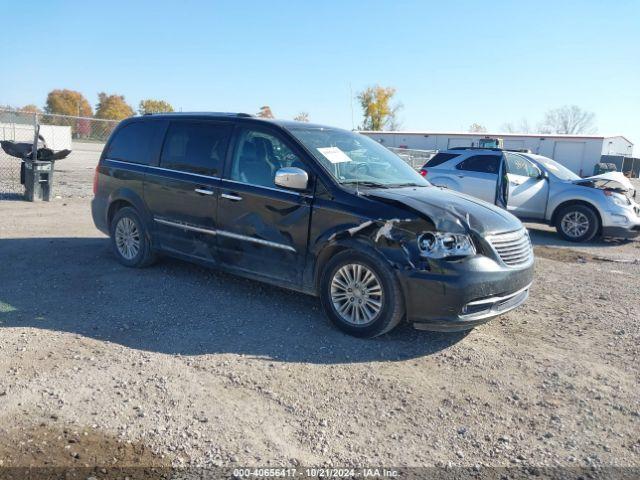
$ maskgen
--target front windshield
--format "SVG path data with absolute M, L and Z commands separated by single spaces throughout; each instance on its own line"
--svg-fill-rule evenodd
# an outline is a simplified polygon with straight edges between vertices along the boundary
M 363 135 L 343 130 L 315 127 L 301 127 L 288 128 L 290 132 L 311 152 L 318 161 L 334 178 L 340 184 L 368 187 L 429 186 L 429 182 L 425 179 L 399 157 L 373 140 Z
M 538 155 L 529 155 L 532 159 L 536 161 L 540 164 L 545 168 L 547 172 L 553 175 L 561 180 L 565 180 L 569 181 L 574 180 L 578 180 L 581 178 L 576 174 L 562 165 L 551 159 L 550 158 Z

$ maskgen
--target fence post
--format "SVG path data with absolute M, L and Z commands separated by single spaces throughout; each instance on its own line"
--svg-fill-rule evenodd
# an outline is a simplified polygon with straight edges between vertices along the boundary
M 32 151 L 32 159 L 33 161 L 37 160 L 38 139 L 39 135 L 39 126 L 38 121 L 37 112 L 34 112 L 33 115 L 34 135 Z

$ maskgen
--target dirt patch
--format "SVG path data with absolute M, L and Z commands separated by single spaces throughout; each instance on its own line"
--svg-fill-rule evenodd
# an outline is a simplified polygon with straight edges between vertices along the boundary
M 65 427 L 52 427 L 41 424 L 40 426 L 23 428 L 0 429 L 0 480 L 17 479 L 36 479 L 55 478 L 64 472 L 63 478 L 69 479 L 94 477 L 99 478 L 161 478 L 169 472 L 171 462 L 168 456 L 155 454 L 144 444 L 120 440 L 89 428 Z
M 598 255 L 594 255 L 586 252 L 578 251 L 566 248 L 558 248 L 543 246 L 537 246 L 534 248 L 535 256 L 565 263 L 573 263 L 602 262 L 625 263 L 635 264 L 639 263 L 637 259 L 614 258 Z

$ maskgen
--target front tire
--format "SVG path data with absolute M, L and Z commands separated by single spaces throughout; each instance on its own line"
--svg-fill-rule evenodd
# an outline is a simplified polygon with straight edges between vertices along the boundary
M 152 250 L 145 225 L 141 220 L 135 209 L 128 207 L 124 207 L 116 212 L 110 224 L 110 236 L 112 248 L 119 262 L 128 267 L 141 268 L 151 265 L 155 260 L 155 256 Z
M 320 284 L 320 297 L 323 308 L 329 319 L 341 330 L 356 337 L 370 338 L 381 335 L 393 329 L 404 318 L 405 308 L 404 301 L 400 286 L 391 268 L 375 256 L 352 250 L 337 253 L 325 266 Z
M 575 204 L 564 207 L 558 214 L 556 220 L 556 228 L 561 237 L 566 240 L 573 242 L 587 242 L 593 239 L 599 230 L 600 226 L 599 218 L 594 209 L 588 206 L 580 204 Z

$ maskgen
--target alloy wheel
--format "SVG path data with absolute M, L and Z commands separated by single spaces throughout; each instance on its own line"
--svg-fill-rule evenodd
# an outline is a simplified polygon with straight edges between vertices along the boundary
M 118 251 L 125 259 L 130 260 L 134 259 L 137 256 L 140 249 L 140 232 L 135 222 L 131 219 L 127 217 L 122 217 L 117 223 L 115 231 L 115 241 Z
M 331 299 L 335 310 L 342 320 L 350 324 L 361 326 L 372 323 L 381 312 L 383 303 L 383 290 L 380 281 L 373 271 L 361 264 L 353 263 L 342 266 L 336 271 L 331 282 Z
M 571 211 L 564 215 L 561 221 L 561 228 L 565 234 L 572 238 L 579 238 L 586 234 L 589 228 L 590 224 L 589 220 L 585 214 L 579 211 Z

